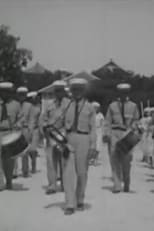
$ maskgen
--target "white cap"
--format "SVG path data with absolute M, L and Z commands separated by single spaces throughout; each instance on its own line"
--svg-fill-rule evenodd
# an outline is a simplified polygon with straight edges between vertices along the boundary
M 86 79 L 80 78 L 74 78 L 70 80 L 69 83 L 71 85 L 87 85 L 88 81 Z
M 27 97 L 30 98 L 34 98 L 39 94 L 35 91 L 33 91 L 28 93 L 27 92 Z
M 66 87 L 66 82 L 62 80 L 55 80 L 57 81 L 53 82 L 52 87 L 56 88 L 57 87 Z
M 121 83 L 117 85 L 117 89 L 120 90 L 129 90 L 131 87 L 132 86 L 128 83 Z
M 26 87 L 18 87 L 16 91 L 18 93 L 27 93 L 28 92 L 28 88 Z
M 9 82 L 0 82 L 0 89 L 7 89 L 5 90 L 9 89 L 13 89 L 14 85 L 13 83 Z
M 95 107 L 100 107 L 100 104 L 97 102 L 92 102 L 92 105 Z

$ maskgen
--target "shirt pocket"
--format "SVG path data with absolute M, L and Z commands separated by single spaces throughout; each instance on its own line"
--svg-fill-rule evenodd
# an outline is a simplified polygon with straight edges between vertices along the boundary
M 83 131 L 88 131 L 90 126 L 89 119 L 90 121 L 90 112 L 87 110 L 85 110 L 81 112 L 79 116 L 78 124 L 78 128 Z

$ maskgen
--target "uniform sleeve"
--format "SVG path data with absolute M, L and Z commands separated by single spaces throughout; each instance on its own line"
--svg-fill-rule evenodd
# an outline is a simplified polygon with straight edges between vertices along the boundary
M 135 105 L 134 114 L 134 120 L 136 121 L 137 120 L 138 122 L 139 118 L 139 111 L 137 105 Z
M 29 118 L 28 128 L 31 130 L 29 131 L 33 131 L 35 124 L 35 117 L 34 119 L 35 115 L 35 111 L 33 107 L 32 107 L 30 111 Z
M 139 123 L 139 111 L 137 105 L 135 104 L 134 112 L 133 117 L 132 128 L 136 128 L 136 127 Z
M 45 108 L 43 112 L 41 114 L 39 120 L 40 127 L 43 127 L 47 125 L 49 120 L 49 109 L 47 108 Z
M 63 113 L 62 122 L 64 129 L 65 127 L 65 122 L 66 114 L 71 104 L 71 101 L 70 100 L 65 98 L 63 101 Z
M 102 113 L 100 115 L 100 123 L 101 129 L 103 127 L 104 117 Z
M 14 127 L 17 127 L 19 115 L 20 115 L 20 110 L 21 108 L 19 102 L 17 105 L 16 115 L 14 123 Z
M 21 107 L 20 110 L 19 114 L 18 112 L 17 120 L 17 124 L 19 127 L 23 127 L 24 125 L 28 126 L 29 122 L 30 113 L 32 106 L 30 105 L 27 106 L 27 104 L 25 107 Z
M 112 120 L 112 115 L 111 106 L 109 105 L 105 118 L 104 125 L 104 135 L 106 136 L 110 136 L 111 132 Z
M 90 121 L 90 149 L 96 149 L 96 114 L 94 109 L 91 105 Z

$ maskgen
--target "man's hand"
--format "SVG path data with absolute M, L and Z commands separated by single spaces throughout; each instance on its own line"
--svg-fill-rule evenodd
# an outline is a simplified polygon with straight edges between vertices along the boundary
M 104 135 L 103 138 L 103 142 L 105 143 L 109 143 L 110 141 L 110 137 L 108 135 Z
M 97 150 L 95 149 L 89 149 L 88 156 L 89 161 L 90 160 L 94 158 L 95 158 L 95 157 L 97 154 Z

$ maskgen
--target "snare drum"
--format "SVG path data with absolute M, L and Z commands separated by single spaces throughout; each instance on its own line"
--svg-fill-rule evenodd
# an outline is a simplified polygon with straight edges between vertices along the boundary
M 139 142 L 141 139 L 142 135 L 139 130 L 135 130 L 135 131 L 132 130 L 128 132 L 121 140 L 117 142 L 116 146 L 116 150 L 118 154 L 119 153 L 125 155 L 129 153 Z
M 3 136 L 2 139 L 2 158 L 15 158 L 19 156 L 19 155 L 23 155 L 24 153 L 28 148 L 28 144 L 24 136 L 21 131 L 16 131 L 9 133 Z

